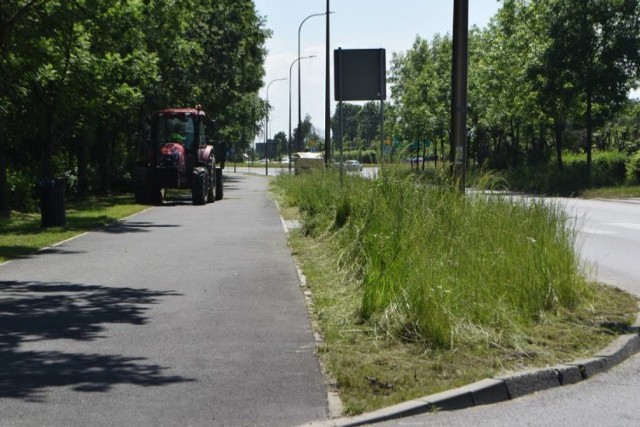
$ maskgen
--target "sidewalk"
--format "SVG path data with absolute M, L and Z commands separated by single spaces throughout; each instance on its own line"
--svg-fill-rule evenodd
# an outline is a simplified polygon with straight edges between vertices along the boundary
M 246 425 L 289 426 L 327 417 L 325 385 L 314 353 L 314 339 L 294 264 L 274 201 L 268 197 L 265 177 L 226 173 L 225 199 L 205 206 L 193 206 L 189 200 L 173 199 L 161 207 L 154 207 L 115 226 L 92 232 L 36 254 L 0 266 L 0 329 L 0 400 L 3 426 L 27 425 L 68 426 L 229 426 Z

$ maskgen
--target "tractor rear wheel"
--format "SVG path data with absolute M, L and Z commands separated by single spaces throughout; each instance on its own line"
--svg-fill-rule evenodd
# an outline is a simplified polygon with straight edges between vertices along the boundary
M 216 168 L 215 171 L 215 200 L 219 200 L 223 199 L 223 178 L 222 169 L 220 168 Z
M 205 205 L 207 200 L 208 182 L 209 179 L 207 169 L 204 167 L 195 167 L 193 171 L 191 182 L 192 201 L 194 205 Z
M 211 203 L 215 201 L 216 200 L 214 192 L 215 186 L 216 188 L 217 179 L 217 175 L 215 172 L 215 167 L 212 168 L 207 170 L 208 175 L 207 188 L 207 203 Z

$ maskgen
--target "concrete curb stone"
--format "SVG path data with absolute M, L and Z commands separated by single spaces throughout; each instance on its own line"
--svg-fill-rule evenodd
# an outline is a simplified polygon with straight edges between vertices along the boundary
M 543 368 L 520 372 L 506 376 L 500 376 L 495 378 L 504 380 L 510 397 L 512 399 L 550 388 L 557 387 L 561 385 L 559 380 L 557 371 L 553 368 Z
M 611 366 L 605 358 L 597 357 L 589 358 L 577 360 L 572 362 L 566 363 L 571 366 L 575 366 L 579 368 L 583 379 L 587 379 L 592 377 L 609 369 Z
M 562 364 L 554 367 L 557 372 L 559 381 L 561 385 L 568 385 L 575 384 L 583 380 L 583 378 L 581 370 L 578 366 Z
M 618 364 L 630 356 L 640 351 L 640 335 L 632 334 L 627 334 L 618 337 L 607 347 L 595 355 L 601 357 L 609 359 L 614 364 Z

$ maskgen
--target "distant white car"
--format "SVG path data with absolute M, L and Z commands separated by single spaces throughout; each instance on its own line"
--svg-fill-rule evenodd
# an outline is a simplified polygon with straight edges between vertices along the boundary
M 345 170 L 348 171 L 358 171 L 358 172 L 362 171 L 362 164 L 357 160 L 346 160 L 344 163 Z

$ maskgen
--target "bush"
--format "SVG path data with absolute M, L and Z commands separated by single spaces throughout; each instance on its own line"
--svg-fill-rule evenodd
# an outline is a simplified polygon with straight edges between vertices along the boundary
M 626 165 L 626 179 L 629 184 L 634 185 L 640 184 L 640 151 L 638 151 L 629 158 Z
M 625 185 L 628 176 L 627 167 L 629 158 L 626 154 L 616 151 L 598 152 L 593 153 L 590 177 L 585 154 L 565 154 L 563 161 L 564 167 L 560 171 L 554 161 L 546 164 L 533 166 L 528 165 L 512 168 L 502 175 L 512 190 L 544 194 L 569 196 L 578 194 L 585 189 Z
M 16 171 L 9 169 L 7 171 L 7 176 L 9 192 L 9 203 L 12 209 L 24 212 L 34 212 L 38 210 L 38 203 L 37 184 L 34 179 L 34 175 L 29 170 L 20 170 Z
M 607 187 L 623 185 L 626 179 L 626 167 L 629 157 L 627 154 L 617 151 L 609 151 L 605 152 L 597 152 L 593 154 L 592 161 L 591 187 L 599 188 L 600 187 Z

